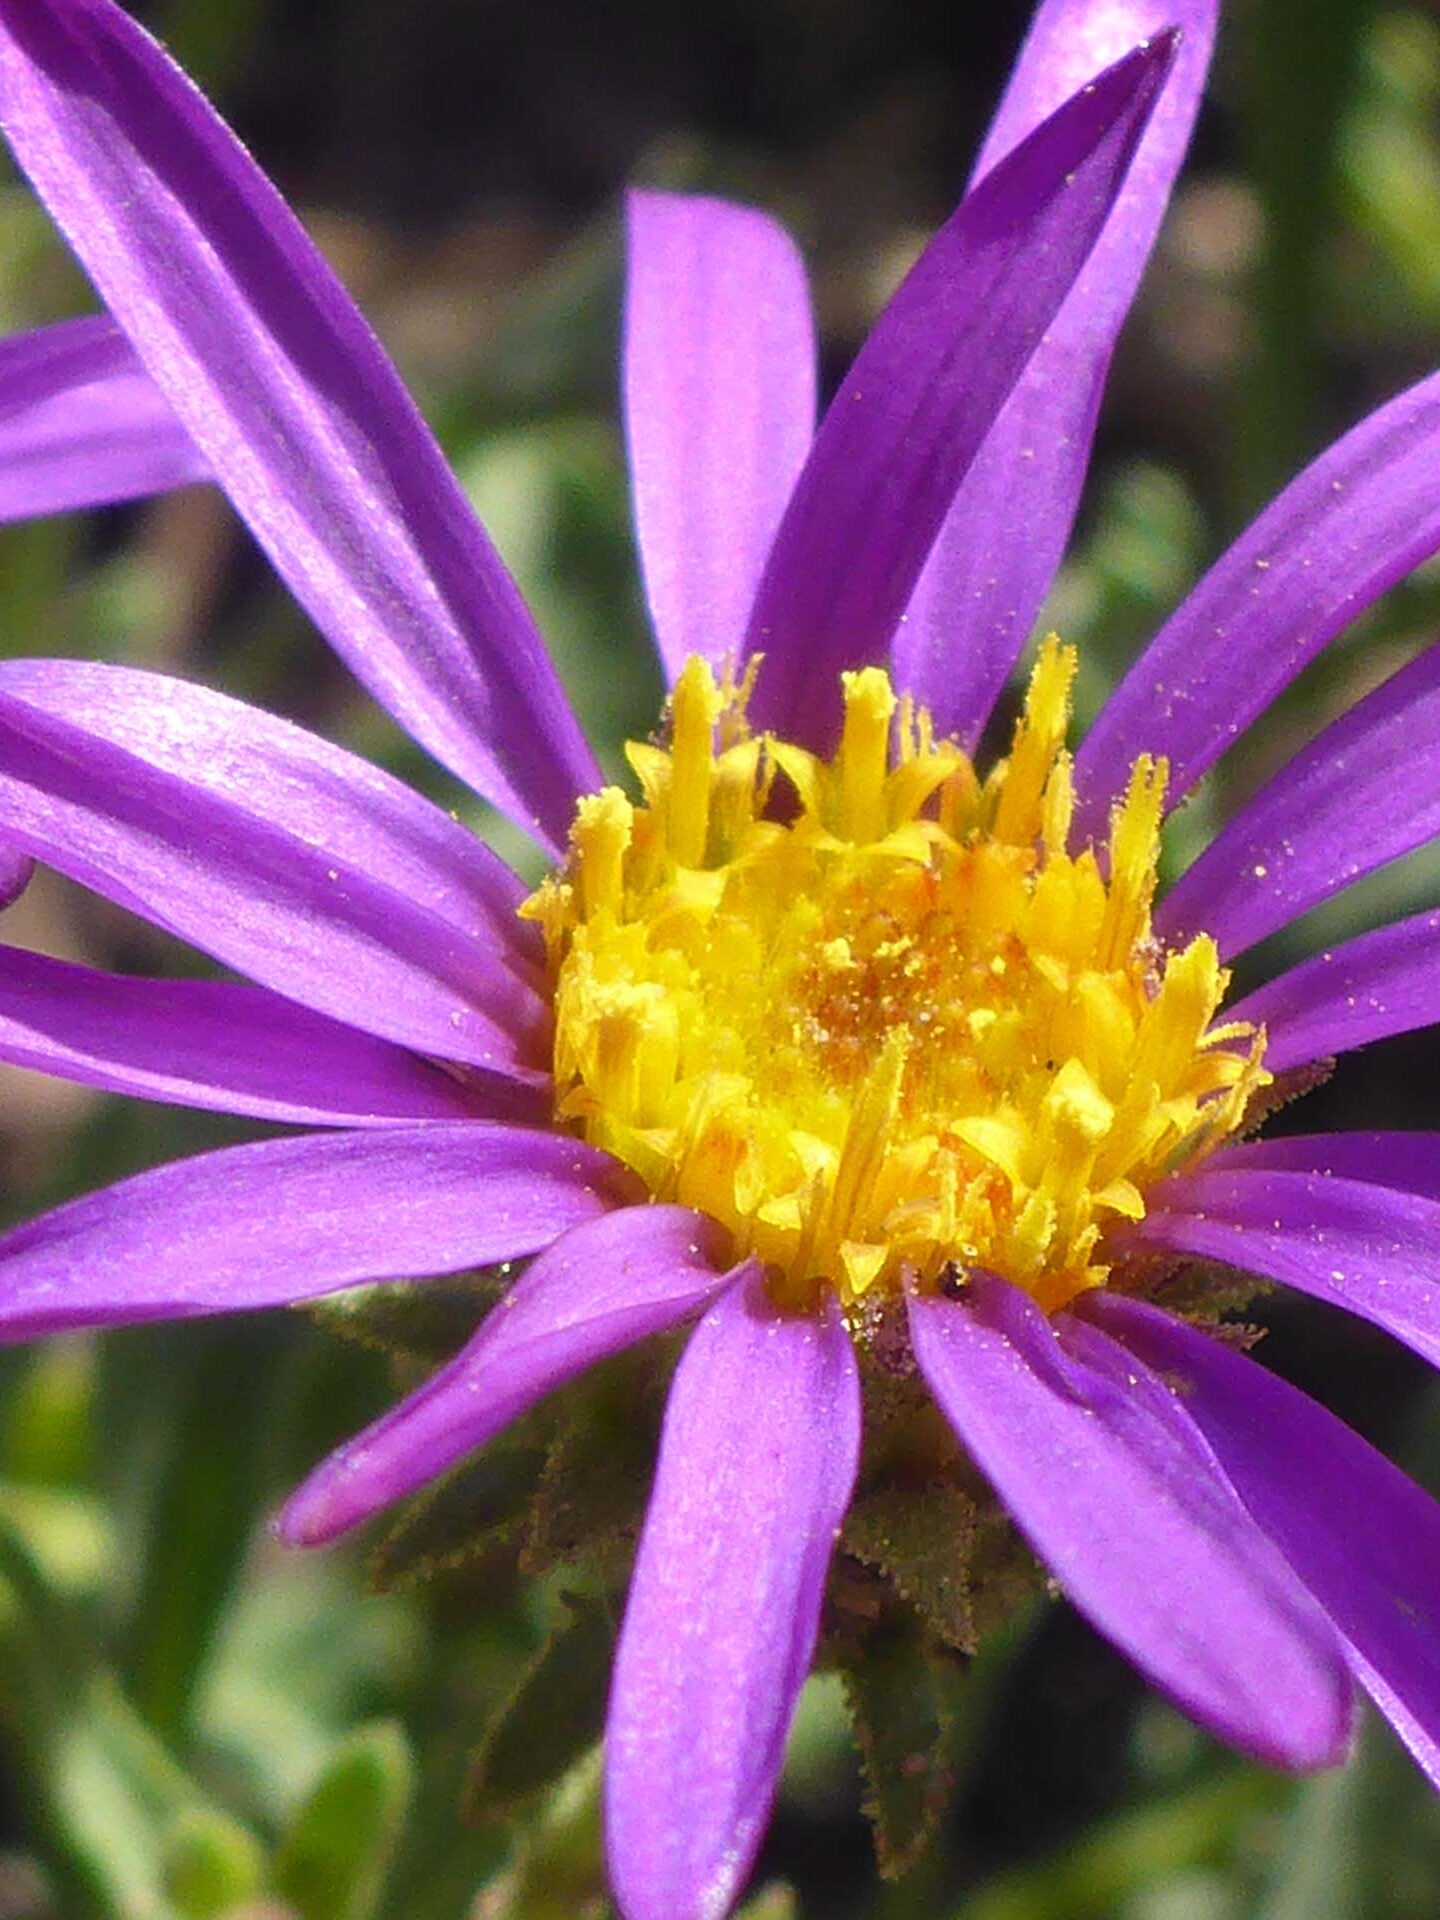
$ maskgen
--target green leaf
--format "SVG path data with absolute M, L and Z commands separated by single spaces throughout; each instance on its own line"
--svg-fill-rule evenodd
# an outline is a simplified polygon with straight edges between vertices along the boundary
M 475 1920 L 600 1920 L 612 1911 L 607 1900 L 601 1822 L 602 1758 L 598 1748 L 586 1755 L 542 1805 L 534 1822 L 518 1834 L 514 1860 L 506 1873 L 486 1888 Z
M 943 1643 L 968 1653 L 975 1651 L 976 1639 L 968 1567 L 978 1528 L 976 1503 L 956 1489 L 938 1487 L 921 1490 L 885 1488 L 858 1501 L 845 1520 L 841 1547 L 882 1574 L 902 1599 L 908 1602 Z
M 560 1566 L 581 1566 L 601 1584 L 620 1584 L 628 1568 L 650 1486 L 660 1406 L 652 1354 L 623 1355 L 595 1371 L 567 1394 L 562 1422 L 552 1443 L 534 1499 L 521 1567 L 529 1574 L 542 1574 Z
M 165 1738 L 178 1743 L 189 1731 L 195 1687 L 201 1681 L 215 1636 L 251 1545 L 268 1432 L 262 1412 L 291 1328 L 275 1319 L 235 1325 L 149 1329 L 130 1363 L 141 1364 L 149 1393 L 143 1417 L 152 1447 L 141 1576 L 132 1611 L 123 1670 L 127 1687 L 146 1720 Z
M 209 1809 L 191 1808 L 182 1813 L 164 1836 L 162 1846 L 162 1871 L 165 1890 L 181 1920 L 222 1920 L 239 1902 L 252 1900 L 263 1888 L 265 1857 L 255 1838 L 226 1815 Z
M 134 1710 L 87 1640 L 23 1536 L 0 1514 L 0 1703 L 9 1733 L 25 1758 L 22 1773 L 40 1827 L 51 1839 L 50 1865 L 82 1904 L 72 1909 L 107 1920 L 175 1920 L 164 1886 L 162 1836 L 183 1816 L 209 1810 L 205 1796 Z
M 79 1339 L 56 1339 L 40 1343 L 23 1358 L 21 1376 L 5 1394 L 3 1424 L 0 1428 L 0 1459 L 6 1479 L 69 1486 L 85 1480 L 92 1451 L 91 1413 L 95 1370 L 93 1344 Z
M 336 1750 L 283 1838 L 273 1866 L 274 1891 L 294 1907 L 300 1920 L 369 1920 L 378 1913 L 385 1876 L 410 1804 L 414 1769 L 407 1739 L 396 1722 L 377 1722 L 354 1733 Z
M 528 1426 L 505 1433 L 411 1504 L 369 1559 L 370 1582 L 381 1591 L 399 1590 L 463 1568 L 507 1585 L 512 1583 L 536 1488 L 547 1454 L 546 1444 Z
M 409 1366 L 428 1369 L 451 1359 L 469 1339 L 515 1278 L 517 1263 L 505 1264 L 468 1274 L 411 1282 L 385 1283 L 352 1288 L 313 1302 L 307 1311 L 326 1330 Z
M 528 1798 L 551 1787 L 599 1739 L 603 1726 L 616 1624 L 612 1611 L 600 1602 L 567 1595 L 562 1616 L 493 1723 L 476 1755 L 466 1794 L 467 1810 L 477 1821 L 509 1813 Z
M 896 1878 L 914 1866 L 934 1836 L 957 1783 L 950 1742 L 957 1721 L 965 1674 L 956 1658 L 937 1649 L 917 1633 L 901 1631 L 885 1637 L 877 1636 L 844 1671 L 845 1687 L 866 1784 L 863 1806 L 873 1826 L 879 1870 L 885 1878 Z

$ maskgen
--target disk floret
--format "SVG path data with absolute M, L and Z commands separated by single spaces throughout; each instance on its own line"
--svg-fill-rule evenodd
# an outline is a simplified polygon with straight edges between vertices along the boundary
M 1074 795 L 1065 738 L 1076 655 L 1053 639 L 1042 648 L 1010 752 L 986 777 L 874 668 L 843 675 L 843 736 L 831 760 L 748 728 L 748 688 L 692 657 L 674 689 L 665 744 L 630 744 L 640 802 L 611 787 L 579 803 L 567 865 L 523 909 L 544 928 L 554 979 L 556 1117 L 636 1170 L 655 1196 L 707 1212 L 775 1270 L 778 1295 L 803 1305 L 828 1283 L 848 1306 L 880 1290 L 948 1284 L 973 1266 L 1001 1273 L 1051 1310 L 1108 1277 L 1100 1239 L 1108 1222 L 1143 1218 L 1148 1184 L 1234 1132 L 1265 1075 L 1260 1034 L 1214 1022 L 1229 979 L 1208 936 L 1163 952 L 1150 933 L 1166 765 L 1142 755 L 1112 819 L 1108 848 L 1069 850 Z

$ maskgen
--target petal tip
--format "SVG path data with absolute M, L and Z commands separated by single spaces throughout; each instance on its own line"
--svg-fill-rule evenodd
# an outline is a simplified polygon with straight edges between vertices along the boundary
M 339 1512 L 326 1487 L 316 1487 L 316 1475 L 312 1475 L 295 1490 L 268 1522 L 268 1532 L 283 1546 L 290 1549 L 318 1548 L 329 1544 L 347 1529 L 344 1514 Z

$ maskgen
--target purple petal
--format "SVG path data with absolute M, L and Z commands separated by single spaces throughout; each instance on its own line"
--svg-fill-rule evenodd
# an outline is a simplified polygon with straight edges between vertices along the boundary
M 0 7 L 0 117 L 17 157 L 149 372 L 297 598 L 377 698 L 441 761 L 554 848 L 563 845 L 575 798 L 601 782 L 525 607 L 383 351 L 308 237 L 224 125 L 151 39 L 108 0 L 4 0 Z
M 1224 1738 L 1275 1765 L 1299 1768 L 1329 1764 L 1343 1756 L 1348 1732 L 1348 1690 L 1333 1638 L 1320 1615 L 1247 1515 L 1162 1381 L 1131 1366 L 1122 1378 L 1062 1342 L 1042 1311 L 1019 1290 L 990 1274 L 971 1275 L 963 1304 L 937 1297 L 912 1299 L 910 1313 L 915 1359 L 957 1435 L 1072 1602 L 1186 1712 Z
M 671 1386 L 654 1486 L 616 1655 L 606 1739 L 606 1829 L 611 1882 L 625 1920 L 716 1920 L 731 1909 L 762 1836 L 783 1758 L 785 1736 L 813 1655 L 829 1561 L 857 1473 L 861 1413 L 858 1374 L 848 1334 L 833 1303 L 817 1318 L 784 1317 L 769 1302 L 762 1275 L 752 1270 L 716 1302 L 690 1341 Z
M 233 983 L 127 978 L 0 945 L 0 1060 L 128 1095 L 280 1122 L 329 1126 L 362 1126 L 497 1115 L 494 1103 L 462 1080 L 392 1045 L 294 1005 L 266 990 Z
M 297 725 L 210 689 L 148 671 L 88 661 L 0 659 L 0 692 L 134 755 L 153 767 L 291 829 L 297 836 L 365 870 L 416 900 L 467 935 L 504 946 L 537 962 L 541 948 L 515 915 L 529 890 L 493 851 L 450 815 L 389 774 Z
M 282 721 L 205 690 L 134 671 L 74 662 L 0 662 L 0 814 L 11 842 L 287 997 L 415 1050 L 535 1081 L 543 1058 L 547 1019 L 517 938 L 515 877 L 458 824 L 377 770 Z
M 1175 25 L 1184 33 L 1174 67 L 1101 237 L 992 428 L 946 518 L 893 642 L 894 667 L 899 683 L 930 707 L 939 728 L 972 749 L 1049 590 L 1076 514 L 1110 357 L 1150 251 L 1189 137 L 1208 68 L 1215 27 L 1215 0 L 1045 0 L 1037 13 L 975 171 L 980 178 L 1095 72 L 1139 42 Z
M 1259 1170 L 1303 1172 L 1374 1184 L 1440 1201 L 1440 1134 L 1431 1132 L 1357 1131 L 1261 1139 L 1223 1148 L 1210 1157 L 1205 1166 L 1212 1171 Z
M 647 592 L 661 657 L 671 681 L 692 652 L 719 664 L 727 654 L 738 659 L 765 558 L 815 431 L 815 330 L 803 262 L 785 230 L 755 210 L 713 199 L 633 190 L 626 198 L 628 257 L 624 359 L 625 409 L 635 513 Z
M 1212 1260 L 1286 1284 L 1374 1322 L 1440 1366 L 1440 1205 L 1430 1199 L 1347 1178 L 1291 1170 L 1228 1169 L 1224 1164 L 1170 1179 L 1152 1189 L 1146 1219 L 1109 1235 L 1106 1244 L 1111 1254 L 1150 1248 Z
M 1182 944 L 1197 931 L 1209 932 L 1227 960 L 1353 881 L 1440 834 L 1440 646 L 1433 647 L 1392 676 L 1294 757 L 1227 825 L 1167 894 L 1156 913 L 1156 931 L 1167 944 Z
M 1440 1508 L 1400 1471 L 1335 1417 L 1253 1362 L 1139 1302 L 1101 1293 L 1082 1309 L 1132 1352 L 1176 1381 L 1189 1416 L 1201 1430 L 1248 1509 L 1325 1610 L 1346 1641 L 1353 1670 L 1435 1783 L 1440 1786 Z
M 1141 751 L 1165 755 L 1170 762 L 1169 801 L 1181 799 L 1243 730 L 1330 640 L 1440 544 L 1440 493 L 1435 484 L 1440 451 L 1440 376 L 1431 376 L 1374 413 L 1316 460 L 1270 505 L 1202 580 L 1135 663 L 1094 724 L 1075 757 L 1080 824 L 1097 837 L 1105 832 L 1110 803 L 1124 790 L 1131 763 Z
M 253 1309 L 312 1299 L 356 1283 L 458 1271 L 535 1252 L 568 1228 L 609 1210 L 624 1188 L 610 1157 L 562 1136 L 472 1121 L 363 1132 L 325 1133 L 267 1141 L 176 1162 L 70 1203 L 0 1238 L 0 1339 L 14 1341 L 60 1330 Z
M 757 687 L 757 720 L 820 748 L 831 743 L 840 716 L 838 671 L 882 659 L 957 489 L 1107 221 L 1167 75 L 1176 42 L 1164 34 L 1096 78 L 1040 127 L 966 198 L 911 271 L 880 319 L 827 413 L 778 533 L 752 615 L 749 646 L 769 657 Z
M 27 854 L 0 842 L 0 911 L 12 904 L 25 890 L 33 874 L 34 862 Z
M 277 1522 L 277 1532 L 291 1545 L 315 1545 L 330 1540 L 441 1474 L 562 1383 L 621 1348 L 681 1323 L 725 1284 L 725 1240 L 717 1224 L 685 1208 L 656 1205 L 620 1209 L 576 1227 L 541 1253 L 458 1356 L 380 1420 L 329 1456 L 290 1498 Z
M 1226 1015 L 1266 1028 L 1266 1066 L 1278 1073 L 1440 1021 L 1440 913 L 1427 911 L 1323 952 L 1283 974 L 1237 1003 Z
M 108 317 L 86 317 L 0 341 L 0 523 L 145 497 L 210 477 L 208 465 L 134 355 L 125 338 Z

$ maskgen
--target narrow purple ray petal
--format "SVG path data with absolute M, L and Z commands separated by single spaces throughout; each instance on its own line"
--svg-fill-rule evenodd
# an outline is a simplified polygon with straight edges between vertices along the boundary
M 0 815 L 12 843 L 291 999 L 421 1052 L 539 1083 L 547 1020 L 543 1003 L 482 928 L 468 933 L 424 898 L 435 883 L 417 854 L 415 899 L 400 879 L 377 878 L 358 827 L 374 794 L 304 777 L 304 753 L 270 762 L 263 723 L 248 744 L 238 735 L 209 779 L 196 768 L 155 768 L 92 728 L 80 727 L 0 691 Z M 399 850 L 385 844 L 385 809 L 376 806 L 375 863 L 394 864 Z M 315 820 L 334 827 L 343 852 L 305 831 Z M 457 916 L 476 904 L 457 898 Z M 183 702 L 176 737 L 185 739 Z
M 0 945 L 0 1061 L 138 1097 L 295 1124 L 359 1126 L 495 1116 L 495 1091 L 472 1086 L 401 1049 L 297 1006 L 264 989 L 231 983 L 127 978 Z M 536 1096 L 512 1088 L 535 1109 Z
M 1145 39 L 1177 25 L 1184 35 L 1171 73 L 1108 223 L 1068 297 L 1023 372 L 954 499 L 894 640 L 893 661 L 898 683 L 930 707 L 941 732 L 954 732 L 972 749 L 1044 601 L 1068 538 L 1085 478 L 1101 394 L 1113 348 L 1148 257 L 1203 94 L 1215 27 L 1215 0 L 1045 0 L 1036 15 L 975 171 L 982 177 L 1094 73 Z
M 86 660 L 0 660 L 0 696 L 8 696 L 143 759 L 148 766 L 244 808 L 405 893 L 465 934 L 507 948 L 521 964 L 541 956 L 537 938 L 515 918 L 528 889 L 497 855 L 457 820 L 381 769 L 289 721 L 210 689 L 147 671 Z
M 600 780 L 525 607 L 383 351 L 298 222 L 188 80 L 111 0 L 4 0 L 0 7 L 0 120 L 20 162 L 149 372 L 297 598 L 371 691 L 435 756 L 549 845 L 562 846 L 576 796 Z
M 1062 1344 L 1050 1322 L 1026 1295 L 993 1275 L 975 1274 L 962 1304 L 936 1297 L 912 1300 L 910 1313 L 915 1359 L 957 1435 L 1076 1607 L 1185 1711 L 1220 1736 L 1274 1765 L 1299 1768 L 1330 1764 L 1342 1757 L 1348 1734 L 1348 1690 L 1336 1643 L 1321 1615 L 1252 1522 L 1161 1381 L 1134 1366 L 1120 1379 Z
M 1244 1357 L 1142 1303 L 1099 1293 L 1081 1309 L 1136 1356 L 1174 1380 L 1186 1409 L 1255 1519 L 1316 1597 L 1347 1643 L 1353 1669 L 1432 1779 L 1440 1786 L 1440 1507 L 1384 1457 L 1322 1407 Z
M 1440 1132 L 1358 1131 L 1260 1139 L 1221 1149 L 1206 1162 L 1207 1171 L 1263 1170 L 1301 1172 L 1373 1184 L 1440 1201 Z
M 1079 824 L 1094 835 L 1103 835 L 1111 801 L 1123 791 L 1131 763 L 1140 752 L 1163 754 L 1170 760 L 1169 801 L 1181 799 L 1255 717 L 1333 637 L 1440 545 L 1440 497 L 1434 481 L 1440 454 L 1440 376 L 1431 376 L 1371 415 L 1300 473 L 1205 576 L 1130 669 L 1076 754 Z
M 460 1354 L 384 1417 L 328 1457 L 293 1494 L 276 1522 L 280 1536 L 294 1546 L 327 1542 L 426 1483 L 480 1446 L 550 1391 L 610 1354 L 683 1321 L 725 1284 L 725 1237 L 713 1221 L 680 1207 L 653 1205 L 621 1209 L 575 1227 L 538 1256 Z
M 1157 933 L 1168 943 L 1179 944 L 1203 929 L 1212 935 L 1227 960 L 1345 886 L 1440 833 L 1440 646 L 1434 646 L 1384 682 L 1292 759 L 1230 822 L 1169 891 L 1155 913 Z
M 804 266 L 792 241 L 778 224 L 752 209 L 709 198 L 632 190 L 626 201 L 628 252 L 624 356 L 624 395 L 633 498 L 647 593 L 661 658 L 671 682 L 691 652 L 719 663 L 728 652 L 738 659 L 765 558 L 814 434 L 816 373 L 814 327 Z
M 1372 1321 L 1440 1366 L 1440 1205 L 1430 1199 L 1347 1178 L 1298 1171 L 1222 1166 L 1164 1181 L 1152 1190 L 1147 1218 L 1106 1237 L 1111 1254 L 1152 1248 L 1212 1260 L 1285 1284 Z
M 85 317 L 0 341 L 0 521 L 6 522 L 141 498 L 210 477 L 208 463 L 137 360 L 124 336 L 108 317 Z
M 847 1332 L 833 1303 L 815 1318 L 782 1317 L 770 1304 L 761 1274 L 747 1273 L 709 1310 L 680 1361 L 667 1408 L 655 1481 L 616 1655 L 606 1739 L 606 1829 L 611 1881 L 625 1920 L 719 1920 L 742 1886 L 768 1817 L 791 1717 L 813 1655 L 829 1561 L 858 1469 L 861 1412 L 858 1373 Z
M 25 890 L 33 873 L 34 861 L 17 848 L 9 847 L 0 841 L 0 910 L 12 904 Z
M 1096 78 L 1045 122 L 967 197 L 912 270 L 880 319 L 827 413 L 778 533 L 752 613 L 749 647 L 769 657 L 757 687 L 757 719 L 819 748 L 831 744 L 839 717 L 838 671 L 882 659 L 958 487 L 1109 217 L 1171 64 L 1175 37 L 1164 34 Z
M 317 1297 L 359 1282 L 452 1272 L 532 1253 L 570 1227 L 607 1211 L 624 1189 L 614 1161 L 574 1140 L 527 1129 L 465 1121 L 362 1132 L 325 1133 L 261 1142 L 173 1163 L 60 1207 L 0 1238 L 0 1340 L 15 1341 L 67 1328 L 94 1327 L 268 1307 Z
M 1285 1071 L 1440 1021 L 1440 913 L 1428 911 L 1365 934 L 1303 962 L 1238 1002 L 1226 1016 L 1266 1026 L 1266 1065 L 1273 1071 Z

